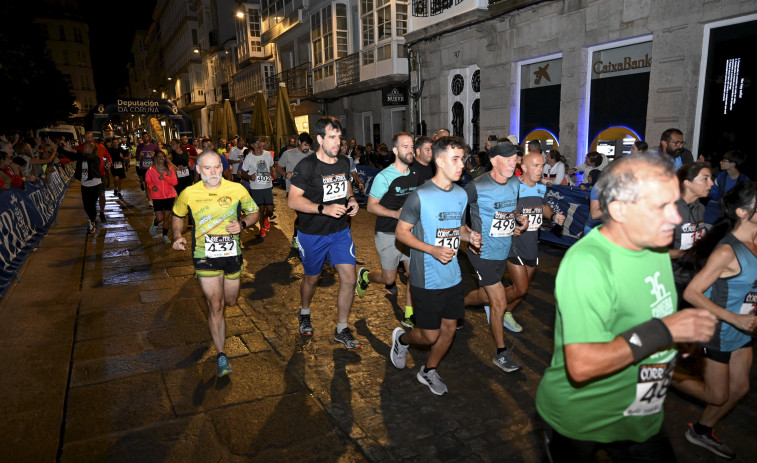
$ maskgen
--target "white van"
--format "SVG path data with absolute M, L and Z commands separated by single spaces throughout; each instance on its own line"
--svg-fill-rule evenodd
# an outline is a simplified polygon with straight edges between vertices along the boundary
M 57 137 L 64 137 L 68 140 L 74 140 L 76 145 L 83 143 L 84 129 L 82 126 L 66 125 L 57 125 L 59 126 L 39 129 L 36 132 L 36 136 L 43 139 L 48 136 L 53 139 Z

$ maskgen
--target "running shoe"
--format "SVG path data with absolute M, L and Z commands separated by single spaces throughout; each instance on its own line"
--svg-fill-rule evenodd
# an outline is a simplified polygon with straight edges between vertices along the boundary
M 300 314 L 298 315 L 299 323 L 299 331 L 302 335 L 307 336 L 313 335 L 313 328 L 311 323 L 310 314 L 304 315 Z
M 348 350 L 358 349 L 362 347 L 361 343 L 355 340 L 351 332 L 350 328 L 344 328 L 341 333 L 335 331 L 334 340 L 345 345 Z
M 406 358 L 409 346 L 400 344 L 399 337 L 405 332 L 402 328 L 398 327 L 394 329 L 392 336 L 392 346 L 390 352 L 390 359 L 392 363 L 396 368 L 401 369 L 405 368 L 406 364 Z
M 358 277 L 355 290 L 357 295 L 362 299 L 365 295 L 370 282 L 368 279 L 368 275 L 369 271 L 365 268 L 360 268 L 358 272 Z
M 163 235 L 163 243 L 166 244 L 171 244 L 172 242 L 168 236 L 167 235 Z
M 269 218 L 271 220 L 275 220 L 277 218 L 276 214 L 272 214 Z
M 510 348 L 501 353 L 494 356 L 493 362 L 496 366 L 505 372 L 513 372 L 518 370 L 522 368 L 522 366 L 512 358 L 512 352 Z
M 396 283 L 394 283 L 390 285 L 385 285 L 385 288 L 388 293 L 393 295 L 397 295 L 398 293 L 398 291 Z
M 103 223 L 107 222 L 107 220 L 105 214 L 101 212 L 99 215 L 100 221 Z
M 123 199 L 123 196 L 121 191 L 119 191 L 117 195 L 120 199 Z
M 417 378 L 420 383 L 428 386 L 432 393 L 436 395 L 442 395 L 448 391 L 447 387 L 442 381 L 436 369 L 426 372 L 423 365 L 417 374 Z
M 265 228 L 261 228 L 260 230 L 259 237 L 264 238 L 267 236 L 267 229 Z
M 513 332 L 519 333 L 523 330 L 522 326 L 516 321 L 515 321 L 511 312 L 505 312 L 503 322 L 504 327 Z
M 297 237 L 295 236 L 293 236 L 291 244 L 291 248 L 296 249 L 298 249 L 299 246 L 298 245 Z
M 689 423 L 689 428 L 685 434 L 686 439 L 693 444 L 702 447 L 723 458 L 730 459 L 735 458 L 736 452 L 725 444 L 722 443 L 719 438 L 716 437 L 713 430 L 709 435 L 698 434 L 694 429 L 692 423 Z
M 411 329 L 414 328 L 415 324 L 415 318 L 414 314 L 404 318 L 401 320 L 401 324 L 406 327 Z
M 229 374 L 233 371 L 230 366 L 228 359 L 225 355 L 218 356 L 217 363 L 218 367 L 217 368 L 217 375 L 219 378 L 225 376 Z
M 88 228 L 87 230 L 89 234 L 94 234 L 96 231 L 96 227 L 95 222 L 91 221 L 89 221 L 88 224 Z
M 157 232 L 158 228 L 158 226 L 153 223 L 149 229 L 149 234 L 154 236 Z
M 268 217 L 264 219 L 264 223 L 263 226 L 266 231 L 270 230 L 270 221 Z

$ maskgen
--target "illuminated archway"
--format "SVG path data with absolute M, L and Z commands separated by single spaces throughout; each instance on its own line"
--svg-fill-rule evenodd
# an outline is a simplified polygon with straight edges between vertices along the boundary
M 522 142 L 524 147 L 526 146 L 528 141 L 537 140 L 543 143 L 541 144 L 547 146 L 542 146 L 542 150 L 559 149 L 559 140 L 553 133 L 548 130 L 544 129 L 536 129 L 529 133 L 525 136 Z
M 597 151 L 597 148 L 600 141 L 605 140 L 627 140 L 632 138 L 634 142 L 642 139 L 633 129 L 623 126 L 614 126 L 606 129 L 599 133 L 594 139 L 589 147 L 589 151 Z

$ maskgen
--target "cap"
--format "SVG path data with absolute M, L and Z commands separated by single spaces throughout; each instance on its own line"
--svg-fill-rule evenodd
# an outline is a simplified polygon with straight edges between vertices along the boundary
M 511 134 L 506 137 L 513 145 L 518 145 L 518 139 L 515 135 Z
M 510 157 L 514 155 L 518 152 L 517 146 L 506 143 L 498 143 L 490 152 L 490 157 L 502 156 L 503 157 Z

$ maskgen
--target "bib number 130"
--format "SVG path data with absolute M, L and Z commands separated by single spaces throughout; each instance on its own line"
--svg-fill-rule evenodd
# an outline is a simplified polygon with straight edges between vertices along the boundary
M 460 243 L 460 228 L 455 228 L 453 229 L 437 229 L 435 243 L 436 246 L 441 246 L 450 248 L 456 251 L 459 249 Z

